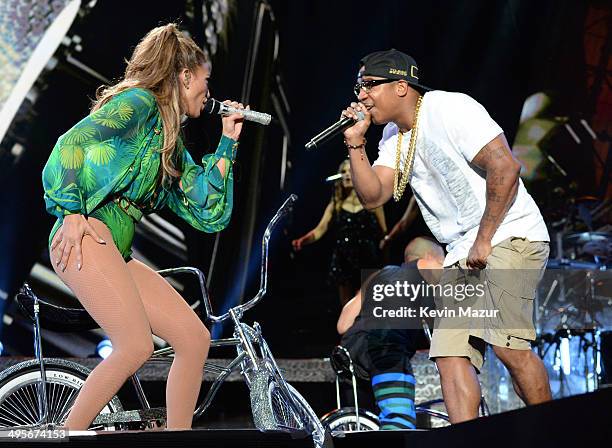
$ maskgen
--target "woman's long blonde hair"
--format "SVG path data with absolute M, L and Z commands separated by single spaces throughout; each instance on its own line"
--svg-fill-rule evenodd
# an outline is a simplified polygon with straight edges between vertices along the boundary
M 343 203 L 350 193 L 353 188 L 345 188 L 342 183 L 343 181 L 341 177 L 340 179 L 336 180 L 334 186 L 334 190 L 332 195 L 332 199 L 334 207 L 336 213 L 340 212 Z M 344 165 L 349 164 L 349 160 L 345 159 L 338 167 L 338 174 L 341 173 Z
M 100 87 L 96 94 L 96 99 L 90 112 L 95 111 L 104 105 L 114 96 L 127 89 L 136 87 L 148 89 L 155 95 L 162 120 L 164 140 L 161 150 L 162 176 L 162 181 L 165 185 L 181 175 L 181 167 L 176 165 L 179 158 L 177 152 L 177 141 L 180 134 L 181 112 L 181 97 L 179 87 L 179 73 L 182 69 L 186 68 L 194 72 L 202 65 L 208 62 L 206 55 L 195 43 L 192 39 L 183 35 L 174 22 L 152 29 L 137 45 L 127 65 L 123 79 L 114 85 Z

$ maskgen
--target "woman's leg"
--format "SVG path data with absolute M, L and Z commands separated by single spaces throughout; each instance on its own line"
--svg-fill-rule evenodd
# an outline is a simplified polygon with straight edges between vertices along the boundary
M 202 382 L 203 368 L 210 345 L 210 334 L 200 319 L 173 287 L 157 273 L 139 261 L 130 260 L 128 267 L 136 283 L 150 323 L 153 333 L 167 341 L 174 349 L 176 355 L 168 376 L 166 395 L 167 415 L 167 429 L 191 429 L 193 414 Z
M 112 354 L 95 368 L 85 382 L 65 423 L 68 428 L 74 430 L 86 429 L 101 410 L 117 392 L 128 377 L 134 373 L 149 357 L 153 349 L 150 327 L 138 291 L 124 260 L 115 246 L 109 230 L 102 222 L 93 218 L 89 218 L 90 223 L 107 244 L 100 244 L 87 234 L 82 240 L 83 265 L 80 271 L 76 269 L 75 252 L 71 253 L 66 269 L 62 272 L 52 263 L 57 274 L 74 293 L 84 307 L 110 338 L 113 346 Z M 53 253 L 52 260 L 57 256 Z

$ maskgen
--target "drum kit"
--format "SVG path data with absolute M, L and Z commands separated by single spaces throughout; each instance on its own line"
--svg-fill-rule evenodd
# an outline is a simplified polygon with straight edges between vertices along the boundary
M 548 367 L 554 395 L 558 397 L 591 391 L 599 387 L 602 378 L 601 361 L 601 336 L 612 331 L 612 226 L 606 224 L 593 231 L 594 217 L 609 216 L 611 205 L 608 201 L 599 202 L 593 196 L 568 201 L 568 209 L 563 217 L 553 225 L 552 256 L 536 294 L 536 323 L 538 352 Z

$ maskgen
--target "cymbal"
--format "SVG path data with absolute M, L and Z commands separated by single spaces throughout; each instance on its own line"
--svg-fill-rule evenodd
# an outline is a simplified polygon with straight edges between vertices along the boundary
M 594 196 L 586 195 L 587 196 L 582 196 L 575 199 L 576 204 L 577 203 L 588 202 L 599 202 L 600 200 L 599 198 Z
M 580 245 L 591 242 L 603 242 L 612 243 L 612 234 L 605 232 L 578 232 L 576 233 L 571 233 L 563 237 L 564 243 L 571 245 Z
M 556 269 L 579 270 L 597 270 L 601 269 L 601 265 L 593 262 L 589 262 L 580 260 L 575 260 L 563 259 L 559 260 L 553 258 L 548 260 L 547 265 L 547 269 Z

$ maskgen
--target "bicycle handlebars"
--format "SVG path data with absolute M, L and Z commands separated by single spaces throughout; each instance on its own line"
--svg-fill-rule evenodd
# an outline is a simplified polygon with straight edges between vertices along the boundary
M 244 312 L 254 307 L 263 297 L 266 293 L 267 289 L 268 255 L 269 242 L 272 232 L 278 221 L 290 212 L 292 206 L 298 198 L 296 194 L 291 194 L 285 201 L 277 211 L 268 224 L 262 238 L 262 246 L 260 276 L 260 285 L 258 293 L 251 299 L 245 303 L 232 308 L 236 312 Z M 181 267 L 179 268 L 173 268 L 157 271 L 160 275 L 165 276 L 180 273 L 188 273 L 197 275 L 202 293 L 205 312 L 205 319 L 213 323 L 219 323 L 231 317 L 229 311 L 219 316 L 215 316 L 212 312 L 212 307 L 209 298 L 204 274 L 199 269 L 191 267 Z

